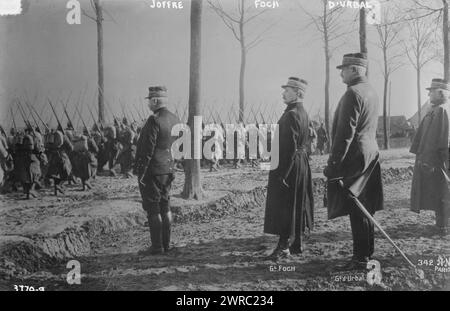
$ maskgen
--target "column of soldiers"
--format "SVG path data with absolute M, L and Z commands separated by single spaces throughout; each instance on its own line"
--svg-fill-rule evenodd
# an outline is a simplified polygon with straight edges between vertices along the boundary
M 10 130 L 9 136 L 0 126 L 0 188 L 2 193 L 17 192 L 20 185 L 27 199 L 31 197 L 37 197 L 37 192 L 44 187 L 53 187 L 54 195 L 65 194 L 64 183 L 77 183 L 77 179 L 81 181 L 82 190 L 92 189 L 91 180 L 95 178 L 98 171 L 103 171 L 103 167 L 108 163 L 109 174 L 115 175 L 113 169 L 118 163 L 121 168 L 121 173 L 127 178 L 132 176 L 137 140 L 138 127 L 136 123 L 129 124 L 125 117 L 122 122 L 118 122 L 113 126 L 102 127 L 95 123 L 91 131 L 84 125 L 82 132 L 76 133 L 70 121 L 64 130 L 60 123 L 55 129 L 51 129 L 45 123 L 45 132 L 43 136 L 39 127 L 32 127 L 27 121 L 25 129 L 19 130 L 14 127 Z

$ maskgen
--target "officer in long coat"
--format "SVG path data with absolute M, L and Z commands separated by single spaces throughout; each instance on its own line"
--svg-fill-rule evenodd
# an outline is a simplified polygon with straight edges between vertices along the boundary
M 149 94 L 147 98 L 149 101 L 149 107 L 154 114 L 150 116 L 141 131 L 137 145 L 136 156 L 136 161 L 134 169 L 134 174 L 138 176 L 139 188 L 142 198 L 142 205 L 147 214 L 150 232 L 151 242 L 151 247 L 142 253 L 154 255 L 169 251 L 172 216 L 170 209 L 170 191 L 172 182 L 174 178 L 173 160 L 171 150 L 172 144 L 176 138 L 170 134 L 173 126 L 180 123 L 178 117 L 167 109 L 168 101 L 166 87 L 162 86 L 149 87 Z
M 436 226 L 440 234 L 448 234 L 449 226 L 450 208 L 449 165 L 449 134 L 448 103 L 450 92 L 450 84 L 446 81 L 442 79 L 433 79 L 429 89 L 428 87 L 431 106 L 421 122 L 412 144 L 410 151 L 416 155 L 411 192 L 411 210 L 418 213 L 422 210 L 431 210 L 435 211 L 436 219 Z
M 331 138 L 332 144 L 331 151 L 324 174 L 328 179 L 328 218 L 331 219 L 349 214 L 353 239 L 353 258 L 347 265 L 354 268 L 364 267 L 374 252 L 374 226 L 368 218 L 359 210 L 354 202 L 349 196 L 348 190 L 363 203 L 370 215 L 383 208 L 383 194 L 378 146 L 376 139 L 376 133 L 378 118 L 379 101 L 375 92 L 368 82 L 366 75 L 368 63 L 365 53 L 345 54 L 342 65 L 338 66 L 344 83 L 347 84 L 347 90 L 340 100 L 334 115 Z M 343 180 L 345 190 L 339 184 L 338 179 Z
M 308 160 L 307 149 L 309 130 L 309 121 L 307 113 L 303 105 L 303 100 L 306 88 L 307 82 L 296 77 L 290 77 L 286 85 L 283 85 L 283 100 L 287 106 L 283 114 L 278 122 L 279 138 L 278 148 L 279 158 L 278 166 L 270 171 L 269 177 L 265 212 L 264 233 L 279 235 L 279 242 L 271 256 L 275 258 L 284 257 L 293 253 L 301 253 L 303 248 L 302 241 L 302 236 L 306 228 L 313 229 L 313 211 L 314 203 L 313 198 L 311 172 Z M 275 141 L 272 147 L 276 146 Z

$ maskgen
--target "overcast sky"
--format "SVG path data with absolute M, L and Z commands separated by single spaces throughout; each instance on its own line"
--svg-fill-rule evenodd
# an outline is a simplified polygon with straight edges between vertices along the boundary
M 96 24 L 87 17 L 81 16 L 81 25 L 69 25 L 66 21 L 66 0 L 30 0 L 27 9 L 21 16 L 0 16 L 0 94 L 1 120 L 9 127 L 11 118 L 7 112 L 15 97 L 37 99 L 33 104 L 47 115 L 51 112 L 44 104 L 47 97 L 54 100 L 71 96 L 70 103 L 74 104 L 82 92 L 86 89 L 84 105 L 94 105 L 97 79 Z M 104 52 L 105 96 L 115 113 L 121 114 L 120 101 L 134 111 L 133 104 L 144 108 L 148 85 L 166 85 L 169 91 L 171 102 L 179 107 L 186 107 L 188 100 L 189 75 L 190 1 L 183 0 L 183 9 L 151 9 L 150 1 L 132 0 L 105 0 L 102 5 L 109 14 L 105 13 L 104 32 Z M 250 38 L 269 25 L 276 23 L 266 34 L 262 43 L 248 53 L 245 83 L 247 107 L 265 106 L 279 116 L 284 107 L 282 102 L 280 85 L 286 83 L 288 76 L 298 76 L 309 81 L 305 104 L 311 115 L 323 110 L 324 94 L 324 60 L 322 44 L 314 27 L 307 27 L 309 20 L 298 4 L 311 12 L 320 12 L 320 1 L 296 0 L 279 0 L 280 7 L 271 10 L 252 21 L 247 31 Z M 238 41 L 215 13 L 210 10 L 204 0 L 202 35 L 202 104 L 210 106 L 224 114 L 232 106 L 237 108 L 240 53 Z M 417 108 L 415 70 L 407 64 L 392 75 L 392 97 L 391 114 L 409 117 L 414 114 Z M 342 29 L 355 29 L 346 36 L 344 44 L 334 55 L 331 65 L 331 108 L 335 107 L 346 87 L 341 81 L 336 66 L 340 64 L 343 54 L 359 50 L 355 9 L 348 8 L 342 17 L 343 21 Z M 380 51 L 373 45 L 369 45 L 371 68 L 370 79 L 382 100 L 383 82 L 378 62 L 382 60 Z M 428 86 L 432 78 L 442 76 L 442 64 L 430 63 L 424 70 L 422 77 L 423 88 Z M 372 43 L 377 41 L 374 26 L 368 25 L 369 39 Z M 93 11 L 88 1 L 80 1 L 84 9 L 93 16 Z M 222 0 L 227 10 L 233 8 L 236 0 Z M 427 100 L 427 92 L 423 90 L 423 100 Z M 253 5 L 253 1 L 247 0 L 248 5 Z M 88 117 L 86 108 L 83 114 Z M 16 122 L 21 120 L 17 115 Z

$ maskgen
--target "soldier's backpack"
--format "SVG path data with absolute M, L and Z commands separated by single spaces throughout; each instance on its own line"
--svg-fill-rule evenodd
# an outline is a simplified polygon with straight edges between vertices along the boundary
M 18 145 L 22 145 L 23 141 L 23 137 L 24 137 L 23 133 L 16 133 L 16 134 L 13 139 L 13 144 L 14 146 Z
M 61 131 L 55 131 L 46 135 L 46 144 L 54 148 L 58 148 L 62 146 L 64 142 L 64 137 Z
M 109 126 L 105 128 L 105 134 L 106 138 L 111 139 L 116 139 L 116 128 L 113 126 Z
M 120 135 L 119 140 L 123 145 L 127 145 L 132 144 L 134 136 L 134 132 L 129 128 L 125 128 L 125 129 L 121 131 Z
M 33 151 L 34 149 L 34 140 L 32 136 L 28 134 L 26 134 L 23 136 L 22 145 L 24 150 L 29 151 Z
M 82 135 L 78 136 L 74 136 L 73 139 L 73 151 L 77 152 L 81 152 L 88 151 L 88 140 L 86 136 Z

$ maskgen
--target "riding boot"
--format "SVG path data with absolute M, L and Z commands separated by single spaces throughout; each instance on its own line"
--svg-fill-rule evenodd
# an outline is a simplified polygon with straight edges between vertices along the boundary
M 163 252 L 162 241 L 162 219 L 160 214 L 155 214 L 157 215 L 151 215 L 149 218 L 150 235 L 151 241 L 151 254 L 160 254 Z
M 172 214 L 169 210 L 169 212 L 162 214 L 162 244 L 165 252 L 168 252 L 170 249 L 170 240 L 171 230 L 172 218 Z

